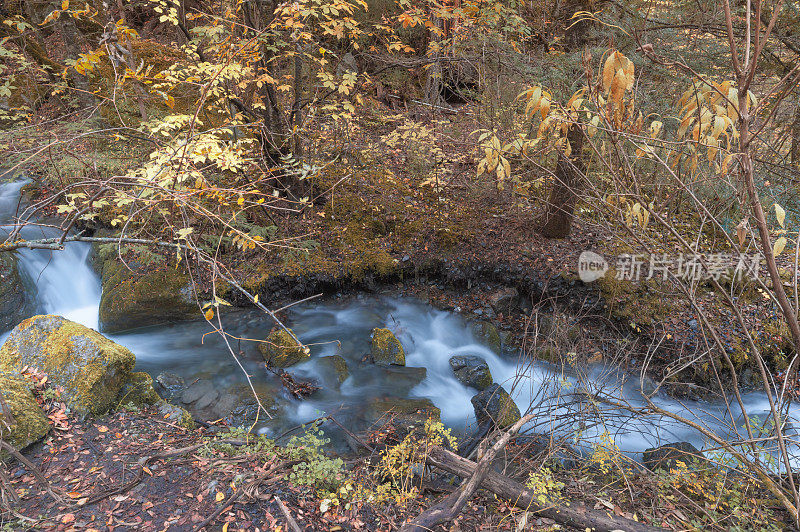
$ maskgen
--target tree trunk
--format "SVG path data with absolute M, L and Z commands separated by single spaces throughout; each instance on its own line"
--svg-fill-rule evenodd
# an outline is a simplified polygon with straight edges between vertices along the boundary
M 792 127 L 792 140 L 790 154 L 790 160 L 792 164 L 800 166 L 800 94 L 799 94 Z
M 67 72 L 67 75 L 73 88 L 76 92 L 76 95 L 81 107 L 87 108 L 95 105 L 96 101 L 89 84 L 85 76 L 76 71 L 74 67 L 70 67 Z M 59 20 L 68 57 L 72 59 L 78 59 L 80 52 L 80 48 L 78 42 L 78 31 L 74 21 L 70 16 L 61 16 Z
M 582 530 L 590 529 L 597 532 L 611 532 L 617 530 L 623 530 L 627 532 L 664 532 L 665 529 L 648 525 L 622 517 L 612 515 L 607 511 L 596 511 L 574 501 L 549 501 L 542 506 L 534 493 L 521 484 L 490 469 L 481 483 L 482 487 L 511 502 L 517 507 L 555 521 L 560 524 Z M 435 467 L 464 478 L 470 478 L 475 472 L 477 464 L 439 447 L 433 447 L 426 462 Z
M 555 179 L 545 213 L 540 221 L 541 225 L 540 233 L 547 238 L 564 238 L 570 235 L 575 206 L 577 201 L 577 194 L 586 171 L 586 165 L 581 153 L 584 139 L 582 128 L 578 125 L 573 125 L 570 129 L 567 136 L 571 149 L 569 158 L 559 151 L 555 175 Z

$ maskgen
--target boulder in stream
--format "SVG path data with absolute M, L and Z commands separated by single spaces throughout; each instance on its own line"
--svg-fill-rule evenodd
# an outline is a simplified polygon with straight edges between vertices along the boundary
M 441 411 L 427 398 L 404 398 L 385 397 L 374 399 L 368 406 L 366 412 L 366 420 L 373 429 L 392 427 L 393 436 L 388 440 L 396 442 L 402 440 L 405 436 L 413 431 L 423 431 L 426 422 L 429 418 L 440 422 Z
M 158 403 L 161 399 L 154 387 L 153 377 L 145 372 L 132 372 L 128 381 L 122 386 L 116 403 L 123 405 L 132 405 L 140 408 L 146 406 Z
M 52 383 L 63 388 L 63 398 L 71 410 L 80 416 L 103 413 L 113 406 L 123 385 L 128 382 L 135 362 L 135 357 L 129 350 L 104 337 L 96 331 L 57 315 L 38 315 L 25 320 L 14 329 L 0 350 L 0 371 L 17 374 L 26 366 L 37 368 L 48 375 Z
M 30 388 L 30 384 L 25 376 L 9 374 L 0 374 L 0 392 L 7 408 L 0 413 L 0 437 L 18 450 L 24 448 L 45 436 L 50 429 L 50 424 L 44 412 L 36 400 Z
M 102 261 L 102 294 L 99 311 L 100 329 L 105 332 L 116 332 L 146 326 L 194 319 L 200 316 L 191 282 L 187 275 L 180 270 L 170 266 L 161 266 L 152 269 L 139 266 L 135 263 L 123 264 L 112 257 Z
M 660 469 L 670 470 L 678 468 L 677 462 L 681 461 L 690 469 L 702 463 L 702 468 L 710 464 L 701 451 L 697 449 L 694 445 L 688 442 L 676 442 L 645 450 L 643 453 L 643 462 L 646 467 L 652 471 Z
M 473 320 L 469 323 L 475 338 L 487 345 L 491 350 L 497 354 L 501 354 L 502 346 L 502 338 L 498 329 L 492 322 L 485 320 Z
M 402 345 L 392 332 L 388 329 L 384 328 L 375 328 L 372 333 L 371 344 L 371 352 L 374 362 L 379 365 L 392 365 L 405 366 L 405 354 Z
M 25 319 L 35 314 L 36 306 L 32 292 L 26 289 L 18 269 L 16 258 L 13 253 L 0 253 L 0 331 L 8 331 Z
M 457 355 L 450 358 L 449 363 L 457 379 L 466 386 L 474 388 L 480 391 L 485 389 L 493 383 L 493 379 L 488 365 L 484 359 L 480 357 L 471 355 Z
M 287 330 L 281 329 L 275 329 L 269 335 L 264 342 L 258 343 L 258 348 L 264 359 L 271 367 L 278 368 L 285 368 L 296 364 L 305 360 L 310 357 L 310 353 L 309 349 L 298 342 Z
M 170 400 L 179 396 L 185 387 L 185 382 L 182 377 L 172 372 L 162 372 L 156 377 L 155 388 L 159 395 L 166 400 Z
M 492 422 L 497 426 L 501 428 L 506 428 L 512 425 L 521 418 L 520 411 L 508 393 L 500 385 L 494 383 L 471 398 L 478 425 L 488 422 Z

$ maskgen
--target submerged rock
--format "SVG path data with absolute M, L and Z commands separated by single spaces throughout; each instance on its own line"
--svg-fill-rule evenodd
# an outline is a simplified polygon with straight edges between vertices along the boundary
M 485 389 L 493 383 L 493 379 L 488 365 L 483 358 L 477 356 L 467 355 L 458 355 L 450 358 L 449 363 L 456 377 L 462 384 L 476 389 L 480 391 Z
M 8 374 L 0 374 L 0 390 L 3 399 L 8 408 L 0 409 L 0 437 L 17 449 L 22 449 L 44 437 L 50 429 L 50 424 L 47 417 L 33 395 L 26 377 Z
M 154 404 L 160 401 L 160 397 L 155 389 L 152 377 L 147 372 L 134 372 L 123 386 L 117 399 L 117 403 L 122 405 L 131 404 L 137 407 L 142 407 Z
M 18 270 L 16 258 L 12 253 L 0 253 L 0 331 L 8 331 L 25 319 L 35 314 L 36 308 L 35 300 L 30 291 L 26 290 Z
M 681 461 L 690 469 L 697 466 L 700 461 L 707 466 L 707 461 L 702 452 L 689 442 L 677 442 L 648 449 L 643 452 L 643 462 L 646 467 L 652 471 L 660 469 L 670 470 L 678 468 L 677 462 Z
M 508 393 L 502 387 L 494 383 L 479 393 L 472 397 L 471 401 L 474 409 L 477 421 L 479 425 L 488 422 L 492 422 L 496 425 L 501 428 L 509 427 L 521 418 L 520 411 Z
M 222 419 L 234 426 L 249 424 L 255 421 L 259 412 L 258 402 L 260 401 L 263 406 L 270 414 L 275 411 L 275 396 L 277 392 L 262 383 L 253 383 L 258 399 L 254 396 L 253 391 L 246 383 L 236 385 L 229 389 L 220 388 L 208 379 L 199 379 L 186 388 L 181 395 L 180 399 L 194 418 L 203 421 L 213 421 Z M 268 417 L 262 410 L 260 417 L 264 419 Z
M 91 329 L 56 315 L 39 315 L 25 320 L 14 329 L 0 350 L 0 371 L 17 374 L 26 366 L 37 368 L 48 375 L 52 383 L 62 387 L 64 391 L 62 396 L 70 409 L 80 416 L 102 413 L 112 407 L 123 385 L 129 380 L 135 361 L 134 355 L 127 349 L 117 344 Z
M 190 279 L 181 271 L 172 267 L 163 266 L 150 271 L 134 267 L 133 272 L 125 265 L 110 257 L 102 263 L 102 294 L 99 311 L 100 329 L 105 332 L 114 332 L 151 325 L 187 320 L 199 317 L 199 310 L 193 296 L 193 291 Z
M 262 342 L 258 344 L 258 349 L 267 363 L 271 366 L 277 368 L 285 368 L 296 364 L 310 357 L 310 351 L 291 336 L 287 330 L 281 329 L 276 329 L 266 338 L 266 342 Z
M 343 383 L 349 376 L 349 371 L 345 359 L 339 355 L 321 357 L 317 362 L 317 366 L 326 385 L 333 386 L 337 386 Z
M 373 430 L 378 429 L 382 430 L 390 428 L 392 434 L 386 442 L 396 442 L 401 440 L 408 434 L 412 432 L 422 432 L 428 419 L 440 421 L 441 411 L 428 398 L 411 398 L 407 399 L 399 398 L 376 398 L 368 406 L 366 412 L 366 420 Z
M 405 355 L 404 350 L 400 342 L 390 330 L 385 328 L 375 328 L 372 333 L 371 352 L 374 362 L 380 365 L 392 365 L 405 366 Z
M 383 380 L 388 388 L 395 394 L 400 395 L 405 395 L 412 389 L 423 381 L 427 375 L 427 369 L 424 367 L 412 367 L 391 365 L 389 366 L 376 367 L 375 369 L 381 372 Z

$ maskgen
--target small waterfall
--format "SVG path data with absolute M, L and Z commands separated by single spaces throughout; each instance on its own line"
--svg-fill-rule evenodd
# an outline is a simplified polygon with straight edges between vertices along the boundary
M 98 328 L 98 311 L 101 292 L 100 280 L 87 261 L 92 247 L 85 243 L 68 243 L 62 251 L 20 249 L 16 252 L 19 271 L 37 291 L 38 312 L 61 315 L 92 328 Z M 20 191 L 27 181 L 22 180 L 0 184 L 0 237 L 4 237 L 10 231 L 20 199 Z M 21 236 L 27 240 L 58 237 L 61 233 L 57 228 L 30 226 L 22 229 Z

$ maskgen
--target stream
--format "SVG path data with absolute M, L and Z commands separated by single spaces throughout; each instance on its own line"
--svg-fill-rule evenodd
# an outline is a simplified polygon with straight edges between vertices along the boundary
M 303 401 L 287 396 L 277 377 L 267 371 L 254 342 L 230 342 L 241 353 L 240 360 L 253 381 L 279 398 L 273 419 L 260 422 L 256 429 L 272 436 L 296 425 L 333 412 L 342 424 L 363 430 L 369 423 L 364 409 L 378 398 L 427 398 L 441 410 L 442 421 L 458 434 L 469 434 L 475 419 L 470 399 L 476 392 L 457 381 L 448 363 L 451 356 L 459 354 L 479 355 L 487 362 L 495 381 L 509 391 L 523 413 L 530 408 L 538 415 L 528 428 L 531 432 L 569 437 L 577 448 L 590 452 L 590 445 L 606 433 L 621 450 L 638 459 L 642 450 L 666 443 L 689 441 L 702 450 L 711 446 L 698 431 L 661 416 L 637 417 L 605 406 L 589 417 L 579 411 L 586 405 L 572 399 L 577 391 L 595 392 L 601 389 L 638 407 L 643 404 L 637 377 L 597 364 L 582 378 L 545 363 L 525 361 L 515 356 L 497 355 L 475 335 L 470 323 L 461 315 L 439 310 L 420 300 L 362 294 L 351 297 L 334 297 L 298 305 L 288 310 L 288 324 L 303 342 L 311 347 L 311 358 L 288 369 L 294 378 L 324 381 L 317 362 L 320 357 L 337 354 L 346 359 L 350 375 L 341 385 L 324 386 Z M 175 373 L 189 383 L 198 378 L 208 379 L 221 391 L 247 382 L 220 335 L 213 334 L 205 320 L 145 328 L 108 336 L 137 355 L 137 371 L 146 371 L 155 377 L 163 372 Z M 84 243 L 68 243 L 63 251 L 21 250 L 17 252 L 18 265 L 28 284 L 36 289 L 37 312 L 61 315 L 97 330 L 101 282 L 89 263 L 91 245 Z M 725 435 L 730 433 L 730 417 L 723 402 L 678 401 L 661 394 L 652 400 L 660 406 Z M 370 333 L 374 327 L 386 327 L 393 331 L 405 348 L 407 368 L 383 368 L 361 361 L 370 348 Z M 272 327 L 270 320 L 256 310 L 231 310 L 222 315 L 227 332 L 237 338 L 263 339 Z M 0 241 L 15 213 L 24 181 L 3 183 L 0 174 Z M 743 396 L 749 415 L 762 414 L 770 408 L 764 393 L 750 393 Z M 22 235 L 27 239 L 57 236 L 57 229 L 26 228 Z M 345 449 L 344 437 L 335 426 L 325 428 L 335 447 Z M 793 405 L 789 419 L 800 419 L 800 413 Z M 796 445 L 794 465 L 800 465 Z M 9 332 L 0 331 L 0 344 Z

